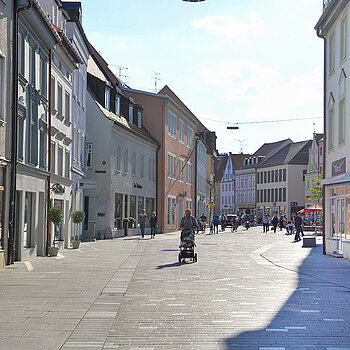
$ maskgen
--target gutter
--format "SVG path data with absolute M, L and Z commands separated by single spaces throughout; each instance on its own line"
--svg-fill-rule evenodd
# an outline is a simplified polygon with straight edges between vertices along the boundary
M 319 32 L 319 27 L 315 27 L 317 35 L 319 38 L 323 39 L 324 43 L 324 66 L 323 97 L 323 114 L 324 112 L 323 120 L 324 118 L 323 125 L 324 128 L 323 133 L 324 133 L 323 140 L 323 163 L 324 165 L 323 170 L 322 179 L 324 182 L 325 176 L 326 153 L 327 144 L 326 123 L 327 96 L 326 95 L 327 69 L 326 65 L 327 61 L 327 56 L 326 51 L 327 45 L 327 41 L 326 37 Z M 323 255 L 326 255 L 326 246 L 325 223 L 325 211 L 326 207 L 325 202 L 325 183 L 322 186 L 322 193 L 323 201 L 322 199 L 323 218 L 322 222 L 323 226 L 322 234 L 323 240 Z
M 20 8 L 17 7 L 18 0 L 14 0 L 13 7 L 12 39 L 12 48 L 13 52 L 12 57 L 12 71 L 13 73 L 11 99 L 12 103 L 11 148 L 11 159 L 10 182 L 9 205 L 9 227 L 8 240 L 7 265 L 14 264 L 14 244 L 15 232 L 16 210 L 16 192 L 17 170 L 17 155 L 18 151 L 17 147 L 18 127 L 17 118 L 18 120 L 18 17 L 20 12 L 30 9 L 32 6 L 32 0 L 28 0 L 28 5 Z

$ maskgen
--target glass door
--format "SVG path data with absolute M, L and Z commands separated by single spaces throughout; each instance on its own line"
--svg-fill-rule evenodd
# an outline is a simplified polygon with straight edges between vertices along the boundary
M 337 226 L 338 250 L 339 254 L 343 254 L 343 242 L 345 239 L 345 200 L 344 198 L 342 199 L 337 199 Z

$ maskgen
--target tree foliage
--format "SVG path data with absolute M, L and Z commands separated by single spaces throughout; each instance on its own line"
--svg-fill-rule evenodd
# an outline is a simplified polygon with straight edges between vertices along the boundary
M 323 195 L 322 186 L 321 184 L 320 186 L 320 181 L 321 181 L 323 177 L 322 174 L 317 174 L 315 179 L 312 183 L 312 187 L 309 190 L 310 196 L 309 198 L 314 201 L 317 201 L 317 203 L 321 203 L 323 202 L 323 198 L 322 193 Z

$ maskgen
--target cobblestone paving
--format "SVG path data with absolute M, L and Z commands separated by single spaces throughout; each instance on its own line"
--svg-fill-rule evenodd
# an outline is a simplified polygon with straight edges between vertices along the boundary
M 280 232 L 263 234 L 260 227 L 247 230 L 241 228 L 237 233 L 225 232 L 218 235 L 198 235 L 197 240 L 198 263 L 177 264 L 178 244 L 178 235 L 160 235 L 153 240 L 134 237 L 84 245 L 80 252 L 64 251 L 65 258 L 60 260 L 38 259 L 32 262 L 34 270 L 30 271 L 22 264 L 16 265 L 16 269 L 0 270 L 0 293 L 6 293 L 0 304 L 1 309 L 0 320 L 0 349 L 117 349 L 121 350 L 194 349 L 244 349 L 255 350 L 324 349 L 329 350 L 350 349 L 350 263 L 342 259 L 336 259 L 322 256 L 322 247 L 302 248 L 301 243 L 292 243 L 292 238 Z

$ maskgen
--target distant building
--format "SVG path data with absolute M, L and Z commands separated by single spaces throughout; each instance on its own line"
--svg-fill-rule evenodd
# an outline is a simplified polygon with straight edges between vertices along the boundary
M 236 211 L 238 215 L 249 214 L 255 216 L 256 214 L 259 224 L 262 219 L 260 212 L 258 216 L 257 207 L 257 168 L 262 162 L 270 157 L 287 145 L 292 143 L 293 140 L 287 139 L 285 140 L 279 141 L 272 143 L 264 143 L 251 157 L 246 157 L 241 168 L 236 170 L 236 185 L 235 189 L 236 203 Z
M 349 77 L 350 72 L 349 49 L 349 40 L 350 32 L 349 27 L 350 9 L 349 0 L 338 0 L 328 1 L 324 0 L 323 12 L 315 27 L 318 36 L 324 40 L 324 79 L 325 83 L 324 90 L 324 167 L 324 179 L 322 183 L 325 187 L 324 212 L 325 252 L 329 254 L 336 252 L 350 260 L 350 213 L 349 209 L 350 203 L 350 117 L 349 108 L 350 104 Z
M 309 152 L 312 142 L 311 140 L 294 143 L 290 143 L 263 161 L 257 168 L 257 193 L 256 197 L 257 205 L 257 216 L 260 222 L 264 215 L 271 216 L 275 214 L 289 218 L 293 212 L 295 213 L 304 207 L 305 189 L 304 185 L 309 156 Z

